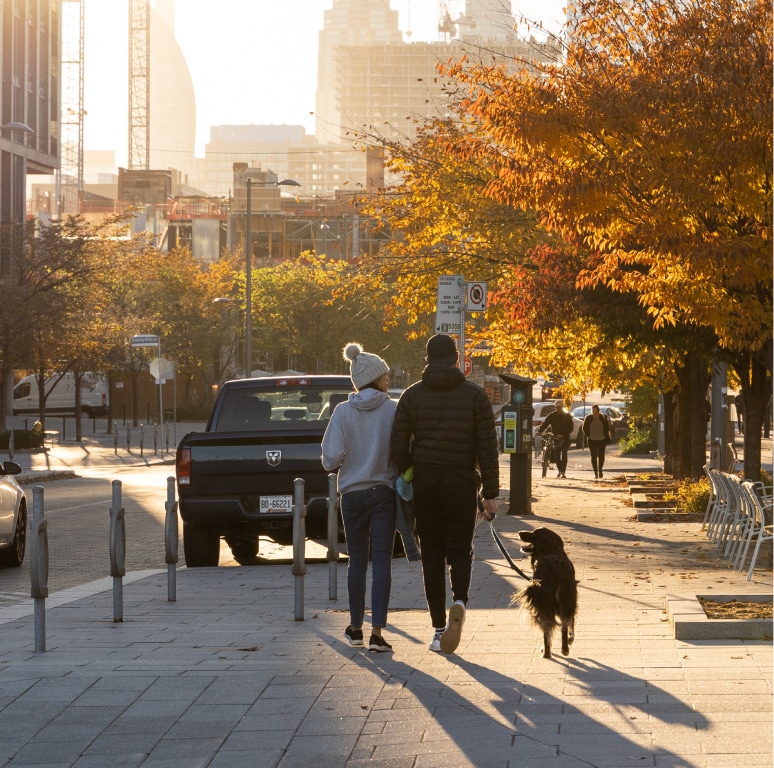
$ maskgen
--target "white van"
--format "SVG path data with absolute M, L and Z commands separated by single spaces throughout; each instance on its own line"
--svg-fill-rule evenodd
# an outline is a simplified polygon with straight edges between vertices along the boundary
M 105 416 L 108 410 L 108 383 L 105 374 L 84 373 L 81 379 L 81 415 L 88 417 Z M 45 410 L 47 414 L 74 415 L 75 405 L 75 381 L 72 373 L 67 373 L 57 380 L 57 376 L 46 378 L 45 389 L 47 393 Z M 13 387 L 13 414 L 40 414 L 38 383 L 34 374 L 25 377 Z

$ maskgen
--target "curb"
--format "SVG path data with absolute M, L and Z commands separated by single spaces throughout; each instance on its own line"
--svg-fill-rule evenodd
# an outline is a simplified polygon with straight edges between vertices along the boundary
M 748 595 L 698 595 L 693 598 L 666 598 L 666 608 L 674 630 L 675 640 L 756 640 L 772 642 L 772 621 L 768 619 L 708 619 L 699 599 L 709 599 L 719 602 L 728 602 L 734 600 L 754 602 L 771 602 L 771 595 L 752 594 Z

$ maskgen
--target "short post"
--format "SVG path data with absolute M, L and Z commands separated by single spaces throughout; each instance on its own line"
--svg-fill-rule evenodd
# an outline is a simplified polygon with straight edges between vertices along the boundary
M 295 578 L 294 603 L 294 616 L 296 621 L 304 621 L 304 577 L 306 573 L 305 554 L 305 524 L 306 508 L 304 504 L 304 480 L 297 477 L 294 481 L 293 526 L 293 564 L 292 571 Z
M 113 579 L 113 596 L 114 622 L 123 622 L 123 586 L 122 579 L 125 574 L 125 511 L 122 504 L 121 480 L 113 480 L 112 485 L 112 504 L 110 512 L 110 568 Z
M 126 446 L 127 452 L 130 452 L 131 442 L 131 427 L 128 426 L 126 429 Z
M 34 643 L 36 652 L 46 652 L 45 608 L 45 600 L 48 595 L 48 587 L 47 583 L 49 564 L 47 528 L 47 521 L 44 516 L 44 490 L 42 486 L 34 486 L 32 490 L 33 494 L 33 516 L 31 528 L 30 554 L 31 596 L 34 601 Z
M 158 449 L 158 435 L 157 430 L 158 430 L 157 426 L 154 426 L 153 441 L 154 451 L 154 455 L 157 455 Z
M 8 450 L 9 454 L 9 459 L 13 461 L 14 455 L 14 430 L 15 429 L 11 428 L 9 439 L 9 446 Z
M 117 422 L 113 422 L 114 447 L 114 452 L 117 456 L 118 450 L 118 431 Z
M 140 426 L 140 440 L 139 444 L 140 450 L 140 456 L 143 457 L 144 441 L 144 431 L 142 423 Z
M 328 513 L 327 524 L 327 533 L 328 541 L 327 558 L 329 565 L 329 600 L 337 600 L 337 573 L 338 553 L 337 549 L 338 539 L 337 488 L 337 475 L 331 472 L 328 476 L 328 490 L 327 509 Z
M 176 602 L 176 565 L 178 561 L 178 505 L 175 499 L 175 477 L 167 477 L 167 493 L 165 527 L 165 560 L 168 572 L 168 602 Z

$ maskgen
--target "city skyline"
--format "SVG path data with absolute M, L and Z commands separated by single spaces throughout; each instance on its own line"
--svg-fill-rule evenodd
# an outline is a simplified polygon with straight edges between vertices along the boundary
M 210 0 L 177 0 L 175 4 L 175 36 L 185 57 L 193 81 L 196 101 L 196 155 L 201 157 L 212 126 L 228 124 L 278 124 L 301 125 L 312 135 L 315 129 L 318 36 L 323 24 L 323 12 L 331 7 L 334 0 L 285 0 L 280 8 L 267 0 L 220 0 L 216 17 L 205 12 L 213 6 Z M 128 0 L 84 0 L 85 40 L 84 85 L 84 146 L 86 150 L 113 150 L 119 166 L 127 163 L 127 84 Z M 439 0 L 391 0 L 390 4 L 399 14 L 399 23 L 405 39 L 414 41 L 437 39 Z M 513 0 L 513 14 L 533 18 L 539 14 L 547 27 L 557 31 L 563 19 L 562 0 Z M 448 0 L 449 9 L 456 17 L 464 7 L 464 0 Z M 412 37 L 405 37 L 410 24 Z M 257 31 L 245 36 L 244 29 Z

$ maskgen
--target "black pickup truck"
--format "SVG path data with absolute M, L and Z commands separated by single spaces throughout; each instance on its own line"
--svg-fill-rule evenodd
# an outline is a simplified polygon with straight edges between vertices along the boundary
M 204 432 L 187 434 L 179 443 L 176 455 L 176 472 L 180 515 L 182 519 L 185 560 L 188 567 L 218 566 L 220 538 L 224 536 L 237 562 L 250 561 L 258 555 L 260 535 L 284 545 L 292 544 L 292 510 L 295 478 L 304 478 L 307 534 L 310 538 L 327 538 L 327 516 L 328 474 L 321 464 L 321 441 L 333 409 L 353 391 L 350 377 L 331 375 L 300 375 L 227 381 L 222 387 Z

